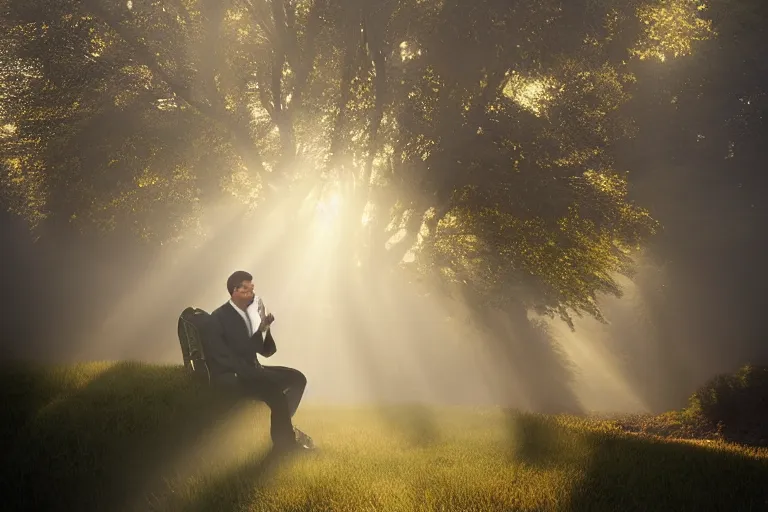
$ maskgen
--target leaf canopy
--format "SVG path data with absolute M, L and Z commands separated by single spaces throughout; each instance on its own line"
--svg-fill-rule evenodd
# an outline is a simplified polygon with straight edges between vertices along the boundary
M 324 180 L 349 185 L 354 237 L 390 262 L 411 261 L 418 270 L 467 287 L 482 300 L 519 301 L 569 320 L 571 310 L 600 317 L 596 293 L 620 293 L 612 274 L 629 271 L 630 252 L 655 232 L 656 222 L 627 195 L 627 170 L 615 166 L 615 146 L 633 136 L 634 123 L 626 108 L 635 86 L 634 64 L 640 59 L 682 57 L 712 33 L 699 0 L 471 0 L 57 0 L 3 1 L 0 61 L 0 156 L 4 199 L 11 210 L 26 216 L 33 226 L 49 223 L 76 227 L 79 231 L 129 229 L 146 240 L 168 241 L 199 233 L 208 209 L 227 200 L 259 207 L 275 189 L 285 191 L 302 182 Z M 357 226 L 364 211 L 368 222 Z

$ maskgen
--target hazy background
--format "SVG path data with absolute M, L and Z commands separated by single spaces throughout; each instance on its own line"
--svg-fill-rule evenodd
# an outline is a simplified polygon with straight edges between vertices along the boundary
M 642 260 L 635 283 L 623 277 L 624 298 L 606 298 L 602 303 L 609 325 L 585 318 L 577 320 L 574 333 L 561 320 L 546 320 L 549 333 L 565 365 L 546 365 L 525 349 L 512 357 L 489 340 L 496 335 L 515 348 L 514 334 L 501 322 L 491 332 L 479 329 L 461 303 L 435 294 L 422 294 L 402 276 L 385 276 L 390 306 L 382 309 L 373 289 L 358 291 L 380 309 L 363 318 L 364 328 L 354 327 L 342 298 L 322 283 L 329 268 L 306 264 L 321 257 L 309 247 L 298 248 L 294 254 L 260 252 L 258 243 L 268 224 L 253 218 L 253 247 L 238 255 L 218 244 L 167 252 L 142 250 L 116 241 L 108 251 L 65 241 L 32 241 L 22 223 L 4 214 L 2 236 L 2 280 L 3 284 L 2 351 L 4 357 L 56 361 L 133 359 L 162 363 L 181 363 L 176 328 L 178 313 L 190 304 L 210 311 L 228 299 L 224 283 L 230 271 L 241 268 L 252 271 L 258 292 L 278 318 L 274 328 L 279 351 L 268 363 L 293 366 L 305 372 L 310 382 L 306 399 L 326 403 L 380 400 L 531 406 L 528 390 L 518 382 L 526 367 L 538 366 L 540 374 L 531 381 L 536 388 L 560 395 L 563 388 L 551 384 L 564 378 L 584 409 L 608 411 L 658 411 L 682 405 L 699 384 L 714 374 L 768 359 L 761 299 L 766 286 L 764 212 L 726 188 L 702 188 L 682 199 L 669 184 L 646 184 L 666 213 L 661 219 L 667 228 L 657 242 L 657 252 L 669 255 L 665 264 L 651 254 Z M 339 286 L 353 287 L 353 277 L 339 279 Z
M 508 405 L 547 411 L 660 411 L 683 405 L 690 394 L 709 377 L 747 363 L 768 362 L 764 297 L 767 286 L 768 237 L 766 91 L 766 7 L 760 2 L 746 3 L 737 11 L 731 2 L 716 1 L 709 10 L 719 37 L 695 48 L 693 55 L 666 63 L 651 59 L 633 68 L 640 84 L 625 107 L 637 131 L 615 154 L 617 169 L 629 169 L 630 194 L 664 226 L 638 257 L 636 279 L 620 278 L 625 296 L 600 300 L 608 323 L 578 318 L 573 332 L 560 320 L 542 319 L 529 324 L 524 317 L 474 310 L 458 295 L 445 295 L 433 283 L 388 270 L 360 280 L 339 263 L 338 220 L 326 212 L 281 210 L 250 216 L 235 208 L 209 212 L 206 219 L 210 239 L 167 245 L 149 245 L 124 236 L 76 237 L 55 220 L 34 239 L 22 220 L 4 211 L 0 216 L 0 249 L 3 296 L 0 353 L 4 359 L 30 359 L 49 362 L 128 359 L 179 364 L 181 359 L 176 332 L 178 314 L 189 305 L 212 311 L 227 300 L 226 278 L 234 269 L 252 272 L 256 289 L 277 319 L 274 330 L 279 352 L 267 362 L 299 368 L 309 377 L 307 400 L 325 403 L 383 401 Z M 419 60 L 404 44 L 402 62 Z M 218 167 L 206 178 L 214 183 Z

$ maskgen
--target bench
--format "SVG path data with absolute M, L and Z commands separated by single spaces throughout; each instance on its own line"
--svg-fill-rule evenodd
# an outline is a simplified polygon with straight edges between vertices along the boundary
M 178 335 L 183 358 L 184 367 L 196 377 L 205 382 L 210 384 L 210 373 L 206 362 L 202 340 L 205 330 L 205 325 L 210 319 L 210 314 L 203 310 L 198 308 L 188 307 L 180 314 L 178 322 Z
M 183 358 L 184 366 L 194 377 L 209 385 L 211 384 L 210 372 L 206 362 L 202 340 L 207 328 L 207 324 L 211 321 L 211 315 L 202 309 L 188 307 L 180 314 L 178 322 L 178 335 Z M 298 442 L 309 448 L 314 448 L 314 443 L 311 437 L 294 427 L 294 431 Z M 229 379 L 218 383 L 216 387 L 237 387 L 235 382 Z M 286 393 L 288 389 L 282 391 Z

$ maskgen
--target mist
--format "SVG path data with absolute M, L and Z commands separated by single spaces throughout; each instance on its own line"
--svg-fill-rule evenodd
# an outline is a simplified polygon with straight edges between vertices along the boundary
M 338 265 L 338 225 L 310 206 L 293 215 L 278 209 L 267 216 L 256 216 L 239 209 L 224 209 L 208 219 L 211 235 L 206 239 L 152 249 L 132 243 L 104 245 L 65 240 L 32 242 L 21 225 L 5 230 L 4 265 L 7 305 L 3 325 L 3 358 L 59 362 L 130 359 L 153 363 L 180 364 L 181 356 L 176 331 L 178 315 L 188 305 L 211 311 L 228 300 L 225 283 L 230 272 L 241 268 L 253 273 L 257 292 L 278 320 L 273 328 L 279 352 L 264 363 L 298 368 L 309 378 L 306 401 L 321 404 L 371 404 L 400 403 L 494 405 L 546 412 L 657 412 L 684 405 L 688 397 L 707 377 L 765 357 L 765 348 L 748 335 L 759 328 L 732 314 L 735 304 L 716 303 L 733 299 L 719 283 L 728 278 L 710 272 L 695 288 L 686 288 L 696 265 L 675 267 L 659 264 L 649 252 L 637 259 L 637 274 L 631 279 L 617 275 L 624 296 L 599 299 L 607 323 L 588 318 L 576 318 L 573 331 L 560 319 L 538 317 L 530 312 L 515 325 L 508 315 L 490 311 L 480 317 L 461 296 L 399 271 L 384 271 L 372 279 L 345 273 Z M 709 286 L 713 293 L 695 295 Z
M 235 269 L 252 272 L 256 291 L 277 319 L 273 328 L 279 351 L 265 363 L 295 367 L 308 376 L 307 401 L 326 404 L 414 402 L 434 404 L 495 405 L 547 412 L 658 412 L 681 406 L 706 379 L 744 364 L 768 360 L 761 299 L 767 284 L 764 123 L 756 99 L 761 93 L 757 66 L 733 55 L 764 55 L 757 46 L 747 53 L 733 34 L 676 60 L 646 60 L 626 69 L 613 44 L 629 51 L 637 41 L 604 44 L 605 62 L 616 59 L 616 76 L 631 72 L 640 84 L 631 90 L 609 80 L 616 106 L 596 104 L 598 85 L 562 84 L 563 101 L 545 94 L 547 80 L 567 80 L 570 66 L 548 78 L 527 74 L 559 52 L 578 56 L 583 34 L 570 41 L 564 33 L 581 24 L 581 13 L 563 10 L 562 24 L 552 24 L 545 12 L 508 11 L 510 21 L 530 16 L 530 26 L 495 27 L 492 17 L 458 3 L 437 22 L 409 30 L 424 2 L 390 14 L 396 22 L 379 34 L 357 26 L 360 16 L 343 16 L 331 23 L 365 36 L 364 51 L 374 50 L 373 38 L 390 53 L 364 54 L 351 76 L 370 81 L 353 117 L 349 90 L 334 89 L 342 46 L 334 39 L 306 47 L 307 62 L 290 63 L 291 74 L 277 77 L 276 102 L 248 96 L 266 83 L 258 70 L 285 66 L 225 59 L 194 39 L 194 25 L 176 24 L 182 17 L 130 2 L 119 10 L 151 13 L 177 27 L 158 38 L 176 69 L 198 69 L 204 78 L 169 77 L 157 60 L 145 65 L 163 86 L 150 100 L 141 75 L 134 82 L 136 103 L 96 117 L 80 137 L 63 142 L 60 133 L 27 136 L 59 144 L 18 150 L 39 155 L 52 184 L 48 232 L 31 234 L 23 220 L 1 209 L 3 305 L 1 357 L 56 362 L 130 359 L 154 363 L 181 364 L 176 319 L 188 305 L 210 311 L 227 301 L 226 279 Z M 637 273 L 632 279 L 616 275 L 624 295 L 598 297 L 606 322 L 576 317 L 573 330 L 558 318 L 539 317 L 527 311 L 500 311 L 479 307 L 461 291 L 395 268 L 354 270 L 345 241 L 350 234 L 343 195 L 335 199 L 320 188 L 263 194 L 278 199 L 273 207 L 250 209 L 236 201 L 259 197 L 259 188 L 294 179 L 307 183 L 347 167 L 373 195 L 394 192 L 396 199 L 450 204 L 451 176 L 467 174 L 490 189 L 512 190 L 503 201 L 519 203 L 525 214 L 554 218 L 559 209 L 542 205 L 559 193 L 536 167 L 517 166 L 523 160 L 569 161 L 580 177 L 595 166 L 633 172 L 627 179 L 631 197 L 664 226 L 636 256 Z M 175 183 L 178 189 L 144 197 L 146 219 L 126 203 L 114 211 L 72 191 L 77 183 L 96 183 L 104 188 L 96 195 L 108 205 L 123 192 L 109 185 L 117 172 L 146 192 L 144 182 Z M 625 111 L 637 126 L 638 135 L 595 145 L 583 134 L 592 129 L 603 141 L 605 126 L 586 127 L 573 104 L 599 113 Z M 201 227 L 179 241 L 143 242 L 135 236 L 142 222 L 171 237 L 183 222 L 165 221 L 197 201 L 205 207 Z M 82 217 L 105 215 L 101 223 L 120 218 L 118 231 L 83 236 L 71 222 L 75 211 Z M 398 175 L 386 165 L 396 144 L 389 131 L 413 135 L 413 162 L 401 161 Z M 39 44 L 57 72 L 88 75 L 70 64 L 67 44 Z M 17 136 L 16 119 L 37 118 L 37 108 L 9 99 L 5 141 Z M 234 34 L 259 33 L 244 31 L 247 15 L 225 16 L 226 8 L 213 2 L 211 17 Z M 405 88 L 410 76 L 430 75 L 435 68 L 449 78 L 441 90 L 425 81 L 423 96 Z M 559 144 L 606 160 L 574 164 L 569 154 L 550 156 L 535 151 Z M 477 117 L 464 122 L 456 99 L 477 84 Z M 438 91 L 441 112 L 412 125 L 411 112 Z M 245 117 L 230 119 L 229 106 L 210 119 L 208 106 L 228 103 L 237 91 Z M 310 94 L 306 118 L 280 115 L 300 93 Z M 499 161 L 521 168 L 519 182 L 500 180 Z M 114 57 L 87 49 L 82 67 Z M 494 97 L 510 118 L 502 124 L 489 103 Z M 93 5 L 96 18 L 111 20 L 116 12 Z M 123 143 L 132 135 L 147 135 L 129 152 Z M 748 130 L 723 129 L 752 115 Z M 25 195 L 20 213 L 42 201 Z M 98 68 L 122 90 L 125 85 L 103 66 Z M 482 44 L 464 39 L 464 33 L 488 36 Z M 27 100 L 50 96 L 30 86 Z M 150 113 L 132 126 L 128 121 L 135 112 Z M 388 189 L 371 177 L 389 173 Z M 526 180 L 543 182 L 528 195 Z M 371 2 L 367 16 L 384 19 Z M 239 91 L 242 76 L 256 81 Z M 210 135 L 223 118 L 227 129 Z M 517 95 L 508 77 L 518 75 Z M 312 8 L 316 20 L 332 19 Z M 222 53 L 234 38 L 217 43 Z M 113 172 L 113 159 L 128 167 Z M 105 127 L 134 126 L 125 133 Z M 19 6 L 18 20 L 32 16 Z M 396 96 L 403 108 L 386 106 Z M 526 63 L 520 54 L 541 55 Z M 270 44 L 258 55 L 274 54 Z M 72 31 L 58 25 L 63 38 Z M 541 115 L 552 107 L 553 119 Z

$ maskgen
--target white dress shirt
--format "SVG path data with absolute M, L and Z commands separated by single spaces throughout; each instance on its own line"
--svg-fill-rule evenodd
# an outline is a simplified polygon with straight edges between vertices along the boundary
M 244 311 L 241 309 L 230 299 L 229 304 L 236 310 L 243 320 L 248 330 L 249 336 L 252 336 L 254 332 L 258 329 L 262 322 L 266 317 L 265 307 L 261 297 L 256 296 L 252 304 Z M 265 332 L 269 329 L 269 325 L 268 325 L 261 330 Z

